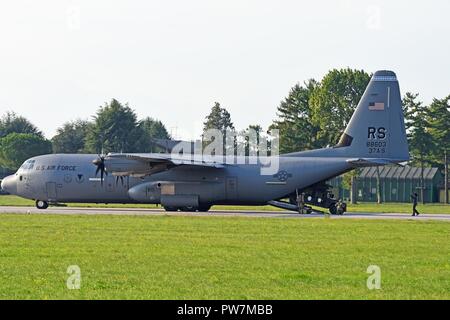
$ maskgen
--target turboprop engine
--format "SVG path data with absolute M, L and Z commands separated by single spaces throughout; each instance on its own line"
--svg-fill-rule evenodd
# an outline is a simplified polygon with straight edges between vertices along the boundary
M 161 195 L 161 186 L 162 186 L 161 182 L 149 182 L 147 183 L 143 183 L 135 186 L 128 190 L 128 193 L 131 198 L 139 202 L 148 203 L 159 203 Z

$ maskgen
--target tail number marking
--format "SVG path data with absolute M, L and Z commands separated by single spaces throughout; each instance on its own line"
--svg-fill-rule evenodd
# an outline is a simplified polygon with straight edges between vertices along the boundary
M 387 131 L 385 127 L 368 127 L 367 140 L 368 138 L 367 143 L 366 145 L 368 149 L 368 154 L 372 154 L 386 153 L 387 143 L 386 139 L 387 135 Z

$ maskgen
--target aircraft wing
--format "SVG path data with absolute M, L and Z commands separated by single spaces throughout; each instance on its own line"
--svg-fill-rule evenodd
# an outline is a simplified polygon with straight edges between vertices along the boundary
M 151 162 L 169 162 L 175 165 L 193 165 L 211 167 L 219 168 L 223 168 L 224 166 L 223 162 L 214 161 L 210 159 L 202 159 L 189 155 L 185 156 L 175 157 L 170 154 L 111 154 L 110 156 L 114 158 L 119 158 L 125 156 L 126 159 L 131 159 L 140 161 Z
M 129 154 L 109 154 L 104 158 L 105 170 L 117 176 L 125 176 L 129 175 L 134 176 L 144 176 L 149 175 L 170 169 L 177 166 L 185 165 L 209 168 L 222 168 L 226 165 L 223 162 L 213 161 L 213 159 L 206 159 L 189 155 L 179 156 L 174 156 L 170 154 L 145 154 L 131 153 Z

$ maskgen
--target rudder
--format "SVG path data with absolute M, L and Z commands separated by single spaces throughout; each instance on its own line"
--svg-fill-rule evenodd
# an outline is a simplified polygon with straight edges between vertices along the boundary
M 409 154 L 405 128 L 399 84 L 395 73 L 391 71 L 377 71 L 372 77 L 359 103 L 338 144 L 334 148 L 343 148 L 346 155 L 350 157 L 369 158 L 376 158 L 389 159 L 393 162 L 401 162 L 409 160 Z

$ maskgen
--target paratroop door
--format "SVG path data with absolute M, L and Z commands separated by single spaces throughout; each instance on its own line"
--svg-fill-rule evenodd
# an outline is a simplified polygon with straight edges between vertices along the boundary
M 57 200 L 56 182 L 47 182 L 46 184 L 46 188 L 48 200 Z

